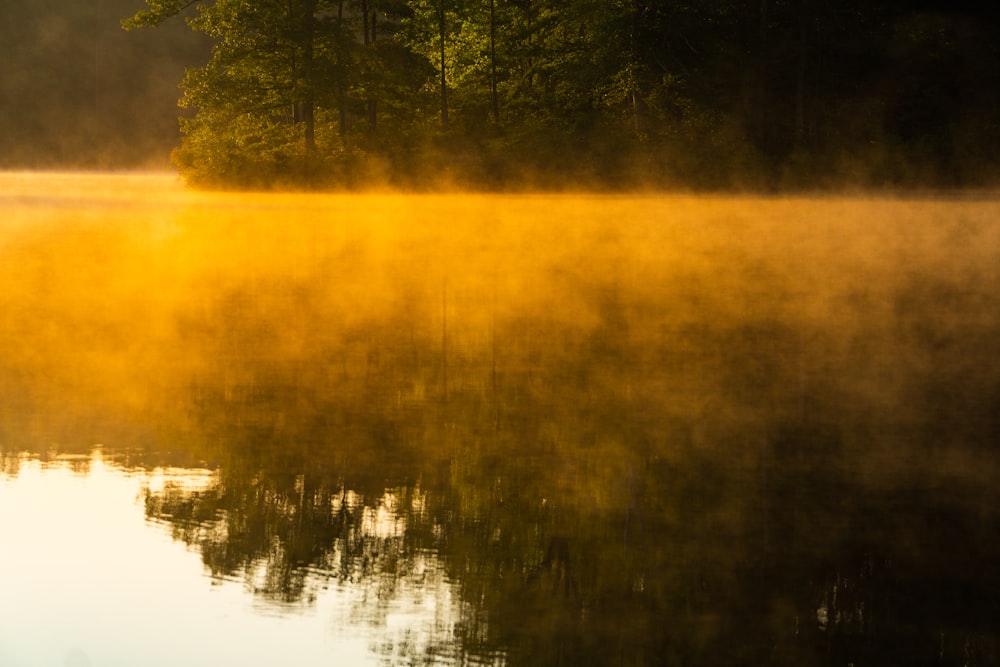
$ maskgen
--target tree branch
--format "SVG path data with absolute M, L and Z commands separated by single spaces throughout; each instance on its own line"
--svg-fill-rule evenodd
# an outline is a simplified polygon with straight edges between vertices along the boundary
M 177 16 L 190 7 L 195 5 L 202 0 L 146 0 L 148 8 L 139 11 L 131 17 L 121 21 L 122 28 L 129 31 L 139 28 L 154 27 L 172 17 Z

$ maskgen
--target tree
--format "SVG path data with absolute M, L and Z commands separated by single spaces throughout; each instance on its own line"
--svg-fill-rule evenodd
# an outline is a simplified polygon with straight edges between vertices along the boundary
M 210 62 L 202 68 L 189 70 L 182 84 L 185 92 L 180 105 L 197 110 L 194 118 L 181 121 L 186 140 L 176 157 L 181 166 L 197 176 L 230 179 L 244 179 L 257 169 L 269 174 L 284 169 L 294 157 L 302 158 L 316 151 L 316 80 L 335 52 L 319 38 L 318 24 L 331 5 L 327 0 L 268 0 L 260 3 L 243 0 L 218 0 L 213 3 L 192 3 L 188 0 L 150 0 L 147 8 L 123 23 L 128 28 L 156 25 L 195 4 L 198 13 L 187 20 L 191 27 L 216 39 Z M 326 30 L 325 37 L 337 34 Z
M 180 105 L 196 110 L 193 118 L 182 120 L 183 142 L 174 160 L 191 180 L 263 185 L 281 178 L 304 182 L 325 181 L 336 173 L 336 160 L 349 153 L 349 133 L 356 108 L 361 105 L 371 135 L 376 127 L 380 98 L 391 93 L 405 99 L 406 79 L 411 79 L 411 92 L 426 75 L 421 62 L 396 44 L 382 46 L 382 40 L 389 42 L 406 7 L 400 2 L 366 0 L 348 4 L 345 0 L 217 0 L 205 3 L 188 0 L 148 0 L 147 7 L 123 23 L 127 29 L 157 25 L 195 5 L 198 13 L 187 20 L 192 29 L 206 33 L 216 41 L 210 61 L 203 67 L 189 70 L 181 86 L 185 91 Z
M 851 155 L 882 162 L 882 172 L 907 170 L 910 157 L 931 165 L 919 172 L 940 179 L 959 165 L 957 143 L 976 148 L 977 165 L 995 162 L 991 147 L 1000 144 L 995 97 L 983 83 L 1000 70 L 992 25 L 896 2 L 863 3 L 858 0 L 769 0 L 674 3 L 631 0 L 265 0 L 147 0 L 147 7 L 126 22 L 127 27 L 151 26 L 194 9 L 191 26 L 217 40 L 211 60 L 185 77 L 183 104 L 196 112 L 183 122 L 184 140 L 174 159 L 188 176 L 227 183 L 289 181 L 328 184 L 365 173 L 369 158 L 381 165 L 374 171 L 409 184 L 442 171 L 473 185 L 527 183 L 530 175 L 549 174 L 565 185 L 584 177 L 611 184 L 675 178 L 690 185 L 770 185 L 792 174 L 801 183 Z M 964 172 L 984 173 L 975 165 Z

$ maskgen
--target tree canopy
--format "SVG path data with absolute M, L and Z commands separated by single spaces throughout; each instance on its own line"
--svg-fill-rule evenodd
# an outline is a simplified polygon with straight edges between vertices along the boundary
M 215 41 L 209 63 L 187 72 L 181 104 L 194 114 L 182 121 L 183 141 L 173 161 L 192 183 L 255 187 L 273 185 L 344 187 L 383 182 L 405 187 L 456 185 L 491 188 L 537 186 L 811 187 L 841 185 L 965 186 L 995 182 L 1000 144 L 1000 103 L 993 82 L 1000 72 L 997 12 L 976 13 L 971 6 L 860 0 L 708 0 L 698 3 L 634 0 L 147 0 L 147 7 L 124 22 L 125 28 L 152 27 L 179 15 Z

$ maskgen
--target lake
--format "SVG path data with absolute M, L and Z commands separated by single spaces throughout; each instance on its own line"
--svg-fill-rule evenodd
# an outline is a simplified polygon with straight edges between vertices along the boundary
M 172 175 L 0 173 L 0 666 L 413 665 L 997 665 L 1000 658 L 1000 197 L 717 197 L 676 195 L 246 194 L 187 192 Z

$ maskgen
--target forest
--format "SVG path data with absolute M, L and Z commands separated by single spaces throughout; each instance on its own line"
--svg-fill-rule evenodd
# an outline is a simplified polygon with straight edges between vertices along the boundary
M 86 4 L 54 0 L 49 3 L 7 3 L 0 7 L 0 35 L 5 45 L 6 68 L 0 86 L 0 169 L 126 169 L 171 166 L 196 185 L 344 188 L 389 184 L 405 189 L 451 186 L 479 189 L 664 189 L 785 191 L 857 188 L 953 188 L 994 186 L 1000 173 L 1000 102 L 994 82 L 1000 79 L 1000 11 L 983 3 L 910 0 L 705 0 L 701 2 L 556 0 L 112 0 Z
M 974 9 L 972 4 L 852 0 L 605 0 L 147 0 L 147 6 L 122 22 L 127 30 L 183 21 L 213 41 L 209 61 L 187 69 L 182 84 L 182 141 L 171 160 L 191 184 L 249 187 L 290 186 L 337 188 L 387 184 L 408 189 L 450 186 L 484 189 L 571 188 L 815 189 L 836 187 L 945 188 L 993 185 L 1000 144 L 1000 100 L 993 82 L 1000 74 L 997 9 Z

